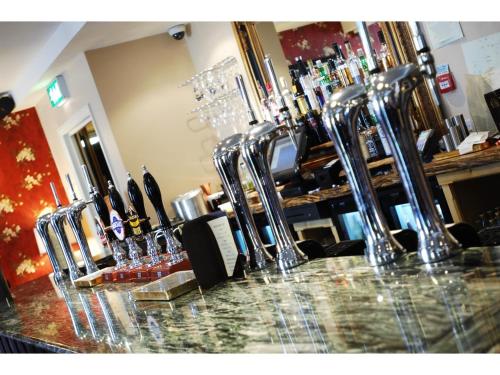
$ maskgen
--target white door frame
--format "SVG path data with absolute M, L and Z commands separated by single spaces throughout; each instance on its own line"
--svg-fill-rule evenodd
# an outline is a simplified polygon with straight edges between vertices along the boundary
M 89 200 L 89 194 L 86 181 L 82 172 L 77 148 L 72 137 L 84 126 L 90 122 L 94 125 L 94 128 L 99 139 L 102 150 L 113 180 L 117 181 L 109 155 L 91 110 L 90 105 L 87 104 L 71 116 L 57 131 L 62 140 L 64 151 L 67 158 L 70 161 L 68 174 L 70 175 L 74 189 L 79 199 Z M 111 254 L 109 249 L 104 248 L 99 241 L 99 237 L 93 223 L 96 212 L 92 204 L 90 209 L 83 210 L 83 215 L 89 225 L 93 238 L 89 240 L 89 244 L 92 254 L 100 257 Z M 68 193 L 71 191 L 64 175 L 63 183 Z

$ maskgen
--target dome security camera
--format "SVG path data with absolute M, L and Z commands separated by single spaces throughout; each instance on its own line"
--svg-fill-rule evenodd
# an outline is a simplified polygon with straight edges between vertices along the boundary
M 178 24 L 169 28 L 168 31 L 169 35 L 173 37 L 176 40 L 180 40 L 184 38 L 186 31 L 186 24 Z

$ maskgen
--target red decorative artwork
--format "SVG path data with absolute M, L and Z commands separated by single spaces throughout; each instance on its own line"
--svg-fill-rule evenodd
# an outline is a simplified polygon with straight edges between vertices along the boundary
M 33 230 L 36 219 L 42 211 L 55 209 L 49 184 L 50 180 L 54 182 L 58 191 L 63 193 L 63 187 L 35 108 L 30 108 L 10 115 L 0 122 L 0 267 L 8 283 L 13 287 L 52 272 L 52 268 L 46 254 L 40 255 Z M 61 194 L 63 202 L 65 197 Z
M 340 22 L 318 22 L 297 28 L 283 31 L 278 34 L 285 56 L 289 63 L 293 63 L 296 57 L 300 56 L 305 60 L 310 59 L 314 60 L 323 56 L 327 56 L 333 54 L 332 43 L 337 43 L 342 49 L 345 56 L 346 52 L 344 45 L 344 40 L 349 40 L 355 53 L 362 46 L 359 36 L 352 33 L 345 34 L 343 30 Z M 380 43 L 377 36 L 380 27 L 376 22 L 368 26 L 373 47 L 378 52 L 380 48 Z

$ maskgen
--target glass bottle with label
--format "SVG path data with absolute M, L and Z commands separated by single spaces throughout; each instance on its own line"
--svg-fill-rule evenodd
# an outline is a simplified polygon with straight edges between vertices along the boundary
M 381 45 L 379 56 L 382 65 L 382 69 L 385 71 L 395 66 L 394 60 L 389 50 L 383 33 L 380 29 L 377 34 Z
M 347 64 L 348 66 L 354 82 L 356 84 L 362 84 L 364 80 L 362 68 L 357 56 L 356 56 L 352 50 L 350 43 L 347 39 L 344 43 L 347 53 Z
M 347 86 L 353 84 L 354 82 L 353 78 L 349 69 L 346 63 L 345 58 L 342 51 L 340 47 L 337 43 L 333 43 L 332 47 L 335 52 L 335 63 L 337 70 L 342 76 L 345 83 L 344 86 Z

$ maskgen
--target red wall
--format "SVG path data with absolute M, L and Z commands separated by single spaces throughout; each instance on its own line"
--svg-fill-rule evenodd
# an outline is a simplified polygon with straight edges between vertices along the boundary
M 302 56 L 303 60 L 314 59 L 331 54 L 333 51 L 331 47 L 333 42 L 339 44 L 345 54 L 344 42 L 347 38 L 350 41 L 355 53 L 361 46 L 360 36 L 349 33 L 345 36 L 340 22 L 318 22 L 298 28 L 288 30 L 278 33 L 279 37 L 285 56 L 289 62 L 293 63 L 296 57 Z M 379 24 L 375 23 L 369 26 L 369 30 L 373 45 L 377 52 L 380 48 L 380 44 L 376 33 L 380 29 Z
M 45 207 L 54 207 L 49 181 L 53 181 L 65 204 L 64 190 L 35 108 L 31 108 L 11 114 L 0 122 L 0 266 L 6 279 L 12 287 L 53 272 L 47 254 L 40 256 L 33 230 L 36 218 Z

